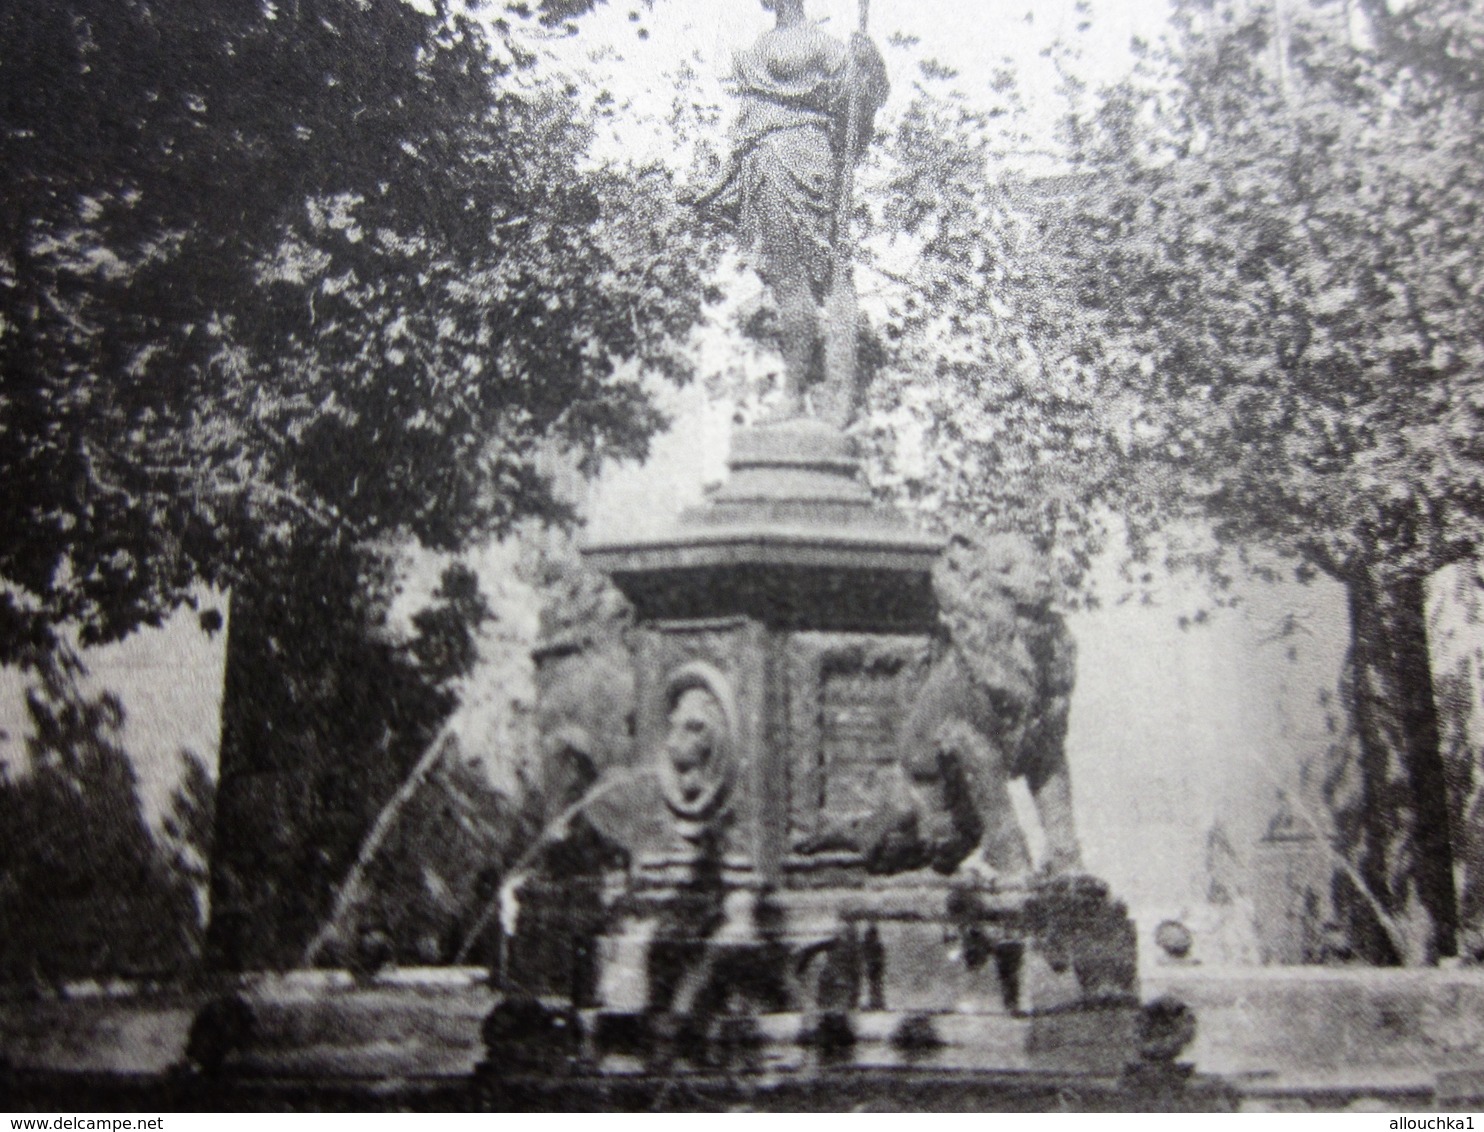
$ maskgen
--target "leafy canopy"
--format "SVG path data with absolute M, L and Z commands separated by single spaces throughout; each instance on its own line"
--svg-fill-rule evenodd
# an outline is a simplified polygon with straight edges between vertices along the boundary
M 1139 550 L 1191 520 L 1225 546 L 1271 545 L 1339 578 L 1374 567 L 1417 578 L 1472 552 L 1480 536 L 1484 331 L 1480 256 L 1484 167 L 1480 146 L 1480 17 L 1469 5 L 1441 0 L 1373 14 L 1369 32 L 1329 0 L 1287 4 L 1281 30 L 1269 5 L 1196 0 L 1177 4 L 1171 42 L 1143 46 L 1135 74 L 1111 90 L 1088 92 L 1068 76 L 1072 102 L 1059 171 L 1037 174 L 1000 156 L 1015 119 L 1010 95 L 985 112 L 943 95 L 927 75 L 893 139 L 881 221 L 913 242 L 886 328 L 902 381 L 884 392 L 886 408 L 911 410 L 929 433 L 925 460 L 907 485 L 943 506 L 1034 530 L 1080 561 L 1101 536 L 1098 515 L 1118 514 Z
M 1443 762 L 1427 635 L 1424 582 L 1442 566 L 1477 554 L 1484 517 L 1484 289 L 1480 82 L 1484 16 L 1461 0 L 1361 4 L 1362 22 L 1331 0 L 1264 5 L 1241 0 L 1178 0 L 1171 41 L 1143 51 L 1137 73 L 1112 89 L 1091 93 L 1070 81 L 1063 170 L 1042 178 L 994 168 L 994 120 L 924 89 L 894 140 L 895 173 L 882 215 L 911 237 L 916 255 L 886 325 L 906 379 L 885 391 L 887 408 L 928 418 L 915 488 L 949 512 L 1031 530 L 1059 550 L 1075 579 L 1100 541 L 1105 515 L 1121 519 L 1138 558 L 1163 543 L 1221 573 L 1227 557 L 1265 546 L 1297 560 L 1301 577 L 1323 572 L 1347 587 L 1352 643 L 1342 688 L 1354 732 L 1324 778 L 1341 874 L 1341 918 L 1361 952 L 1378 961 L 1426 963 L 1481 938 L 1477 902 L 1460 912 L 1454 860 L 1469 831 L 1450 827 L 1448 783 L 1470 772 Z
M 66 0 L 0 11 L 0 163 L 8 170 L 0 204 L 0 499 L 0 653 L 11 659 L 49 643 L 59 623 L 76 623 L 85 642 L 113 639 L 189 600 L 201 582 L 228 585 L 309 540 L 329 543 L 408 534 L 444 549 L 532 514 L 559 515 L 542 458 L 552 448 L 574 453 L 587 471 L 609 456 L 639 456 L 660 423 L 641 375 L 687 376 L 678 341 L 698 316 L 703 262 L 663 175 L 587 161 L 588 128 L 565 89 L 540 74 L 520 35 L 525 24 L 579 15 L 584 4 L 521 6 L 486 27 L 447 3 L 428 14 L 398 0 L 294 0 L 207 8 L 180 0 Z

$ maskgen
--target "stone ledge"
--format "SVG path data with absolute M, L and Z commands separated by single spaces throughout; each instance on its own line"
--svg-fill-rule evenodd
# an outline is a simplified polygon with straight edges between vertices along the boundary
M 1298 967 L 1240 968 L 1165 967 L 1140 972 L 1145 1000 L 1168 994 L 1183 1000 L 1194 1011 L 1198 1025 L 1196 1039 L 1184 1056 L 1201 1072 L 1233 1080 L 1246 1092 L 1311 1092 L 1328 1088 L 1363 1093 L 1370 1087 L 1407 1091 L 1433 1089 L 1441 1074 L 1452 1073 L 1462 1082 L 1467 1071 L 1484 1068 L 1484 969 L 1428 970 Z

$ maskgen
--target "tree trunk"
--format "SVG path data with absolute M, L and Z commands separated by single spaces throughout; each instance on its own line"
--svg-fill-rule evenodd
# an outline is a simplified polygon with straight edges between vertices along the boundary
M 311 546 L 274 569 L 263 568 L 234 588 L 223 698 L 223 721 L 207 953 L 211 966 L 229 970 L 286 969 L 295 966 L 333 908 L 335 889 L 355 861 L 359 845 L 451 709 L 452 699 L 429 682 L 402 650 L 375 632 L 374 565 L 354 547 L 324 553 Z
M 1336 813 L 1343 847 L 1373 896 L 1404 930 L 1396 960 L 1411 967 L 1456 954 L 1457 914 L 1446 782 L 1426 630 L 1424 580 L 1389 576 L 1373 566 L 1348 579 L 1352 638 L 1347 688 L 1356 735 L 1358 780 L 1349 813 Z

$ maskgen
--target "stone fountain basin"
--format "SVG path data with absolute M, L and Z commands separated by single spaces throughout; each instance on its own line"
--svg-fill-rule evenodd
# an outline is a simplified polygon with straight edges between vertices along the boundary
M 211 998 L 234 990 L 263 1011 L 263 1046 L 242 1051 L 225 1066 L 228 1073 L 282 1081 L 335 1080 L 377 1088 L 390 1080 L 465 1083 L 483 1056 L 481 1025 L 499 999 L 480 969 L 403 969 L 358 982 L 342 971 L 250 976 L 211 988 L 73 985 L 65 997 L 0 997 L 0 1055 L 19 1086 L 39 1077 L 145 1083 L 162 1079 L 182 1060 L 193 1015 Z M 1414 1107 L 1475 1105 L 1484 1100 L 1484 970 L 1383 970 L 1352 968 L 1194 968 L 1145 970 L 1143 998 L 1173 993 L 1188 1003 L 1198 1019 L 1197 1039 L 1184 1055 L 1200 1073 L 1219 1076 L 1239 1091 L 1245 1106 L 1339 1107 L 1366 1098 L 1405 1100 Z M 1047 1076 L 1031 1068 L 997 1075 L 972 1058 L 989 1057 L 1008 1066 L 1031 1061 L 1023 1036 L 1029 1020 L 1010 1016 L 941 1015 L 932 1019 L 946 1045 L 936 1055 L 940 1075 L 1031 1080 Z M 894 1080 L 924 1063 L 891 1042 L 903 1016 L 895 1011 L 856 1014 L 857 1045 L 847 1064 Z M 780 1060 L 759 1077 L 790 1078 L 817 1053 L 796 1041 L 807 1021 L 802 1015 L 760 1015 L 757 1026 Z M 1051 1021 L 1038 1023 L 1049 1037 L 1059 1025 L 1066 1041 L 1075 1043 L 1077 1020 Z M 638 1070 L 615 1056 L 606 1071 L 621 1081 Z

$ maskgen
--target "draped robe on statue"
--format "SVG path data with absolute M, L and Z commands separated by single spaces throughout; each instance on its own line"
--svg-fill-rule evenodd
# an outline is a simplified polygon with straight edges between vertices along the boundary
M 818 302 L 830 284 L 837 180 L 852 88 L 859 98 L 856 155 L 862 152 L 888 88 L 883 60 L 867 39 L 855 35 L 848 46 L 809 23 L 769 30 L 736 58 L 732 78 L 742 102 L 732 161 L 722 185 L 712 194 L 718 210 L 738 224 L 744 246 L 752 250 L 760 274 L 777 296 L 805 282 Z

